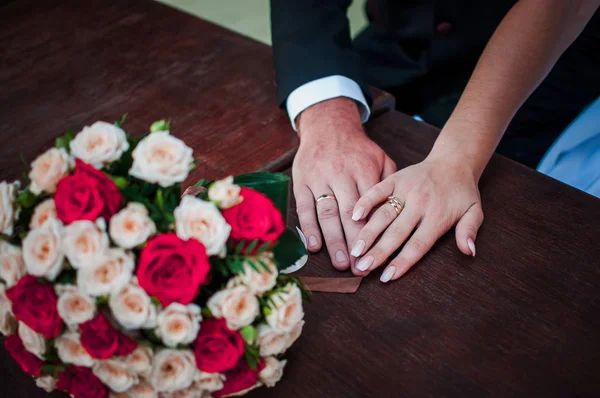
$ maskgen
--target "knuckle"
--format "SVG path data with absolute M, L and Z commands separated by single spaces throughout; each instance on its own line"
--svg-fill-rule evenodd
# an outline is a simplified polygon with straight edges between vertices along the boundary
M 430 196 L 429 192 L 423 190 L 419 190 L 414 194 L 414 198 L 413 199 L 416 205 L 419 206 L 423 207 L 429 202 Z
M 412 239 L 410 243 L 410 248 L 416 253 L 423 253 L 427 251 L 429 247 L 429 245 L 423 240 L 418 238 L 416 239 Z
M 314 211 L 312 207 L 312 206 L 309 205 L 304 203 L 297 203 L 296 206 L 296 210 L 297 214 L 304 214 L 309 213 L 312 211 Z
M 339 217 L 339 211 L 337 207 L 325 207 L 327 208 L 323 208 L 318 211 L 318 215 L 321 220 L 326 220 Z
M 349 203 L 340 208 L 340 210 L 344 216 L 351 216 L 353 212 L 355 207 L 355 203 Z

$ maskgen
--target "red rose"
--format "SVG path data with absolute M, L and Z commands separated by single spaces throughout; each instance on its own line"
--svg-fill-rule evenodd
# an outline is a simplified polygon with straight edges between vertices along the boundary
M 46 339 L 50 339 L 54 338 L 60 334 L 63 328 L 63 324 L 57 310 L 57 298 L 51 284 L 41 284 L 37 278 L 31 275 L 27 275 L 19 280 L 18 284 L 5 291 L 12 304 L 12 308 L 15 315 L 16 319 L 23 322 L 35 331 L 43 335 Z
M 89 368 L 76 366 L 71 366 L 59 374 L 57 385 L 57 389 L 66 392 L 76 398 L 107 398 L 109 395 L 107 387 L 95 376 Z
M 32 376 L 39 376 L 41 371 L 41 366 L 43 365 L 43 361 L 38 358 L 34 355 L 26 350 L 19 336 L 17 335 L 6 336 L 4 343 L 5 348 L 21 367 L 24 372 Z
M 78 220 L 87 220 L 94 221 L 101 216 L 107 221 L 120 209 L 122 201 L 122 197 L 117 187 L 105 174 L 80 160 L 76 160 L 76 168 L 74 174 L 60 180 L 58 184 L 54 199 L 58 218 L 66 225 Z
M 248 188 L 242 188 L 239 194 L 243 197 L 243 201 L 239 204 L 223 211 L 223 216 L 232 229 L 230 237 L 235 240 L 247 240 L 276 241 L 280 235 L 285 231 L 285 225 L 282 215 L 269 198 L 258 192 Z
M 119 333 L 118 344 L 115 354 L 117 356 L 126 356 L 132 353 L 137 347 L 137 343 L 123 333 Z
M 195 355 L 197 367 L 202 371 L 209 373 L 219 373 L 233 368 L 237 364 L 244 353 L 244 342 L 240 334 L 236 331 L 229 330 L 224 319 L 207 319 L 201 322 L 200 329 L 194 344 Z
M 93 358 L 102 359 L 110 358 L 114 355 L 123 356 L 127 355 L 134 351 L 137 345 L 128 337 L 116 330 L 108 321 L 103 314 L 99 314 L 94 318 L 80 325 L 81 339 L 81 344 Z
M 197 295 L 200 286 L 206 282 L 210 266 L 204 245 L 195 239 L 182 240 L 174 233 L 166 233 L 151 239 L 141 253 L 137 273 L 139 284 L 150 296 L 156 296 L 164 307 L 174 302 L 185 304 L 192 302 Z
M 255 371 L 251 369 L 243 358 L 238 363 L 236 367 L 228 371 L 224 372 L 226 378 L 224 382 L 224 387 L 212 394 L 216 397 L 220 397 L 237 393 L 252 387 L 257 383 L 258 376 L 265 366 L 265 362 L 261 360 L 261 362 Z

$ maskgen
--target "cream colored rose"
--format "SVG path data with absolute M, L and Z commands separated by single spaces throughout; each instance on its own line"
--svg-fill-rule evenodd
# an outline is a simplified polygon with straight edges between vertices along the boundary
M 201 200 L 192 196 L 184 196 L 179 206 L 174 211 L 177 237 L 186 240 L 193 238 L 203 243 L 209 256 L 216 255 L 222 251 L 229 236 L 231 228 L 227 223 L 220 212 L 213 203 Z
M 284 352 L 288 339 L 287 334 L 276 330 L 265 324 L 261 324 L 257 329 L 258 342 L 260 349 L 260 355 L 264 357 L 268 356 L 277 355 Z
M 32 193 L 38 195 L 44 192 L 52 194 L 55 193 L 58 182 L 69 174 L 70 169 L 74 166 L 74 162 L 65 149 L 51 148 L 39 156 L 32 162 L 29 177 L 31 182 L 29 188 Z
M 152 368 L 152 358 L 153 356 L 152 349 L 148 347 L 142 345 L 138 345 L 136 349 L 130 354 L 122 360 L 127 364 L 127 365 L 131 371 L 135 373 L 144 377 L 148 377 Z
M 20 186 L 19 182 L 9 183 L 3 180 L 0 184 L 0 234 L 12 235 L 14 223 L 18 213 L 18 209 L 15 200 Z
M 0 278 L 3 279 L 7 287 L 12 287 L 17 283 L 20 278 L 24 276 L 26 272 L 21 249 L 20 247 L 12 245 L 4 241 L 0 241 Z
M 225 378 L 224 374 L 200 372 L 197 374 L 195 383 L 201 390 L 211 392 L 217 391 L 222 389 L 224 385 Z
M 240 191 L 241 189 L 239 185 L 233 184 L 233 177 L 231 176 L 224 179 L 214 182 L 210 187 L 208 191 L 208 197 L 213 202 L 221 209 L 228 209 L 240 203 L 243 199 L 240 195 Z
M 18 334 L 23 343 L 24 346 L 27 351 L 33 354 L 40 359 L 44 359 L 43 356 L 46 351 L 46 341 L 44 337 L 40 334 L 36 332 L 24 323 L 19 321 L 18 326 Z
M 129 144 L 127 140 L 126 133 L 120 128 L 113 124 L 101 121 L 99 121 L 89 126 L 85 126 L 75 137 L 70 143 L 70 149 L 73 156 L 91 165 L 97 169 L 101 169 L 105 166 L 119 159 L 129 148 Z
M 162 349 L 154 357 L 152 371 L 150 376 L 150 380 L 155 389 L 160 392 L 171 392 L 188 388 L 193 382 L 197 372 L 194 355 L 191 350 Z
M 209 391 L 203 390 L 201 386 L 197 382 L 193 382 L 188 388 L 172 392 L 164 393 L 160 394 L 160 398 L 213 398 Z
M 92 372 L 107 386 L 113 391 L 120 393 L 125 392 L 133 386 L 138 383 L 139 379 L 137 375 L 130 371 L 125 363 L 119 360 L 110 359 L 108 360 L 97 361 L 92 368 Z
M 264 383 L 265 386 L 270 387 L 274 387 L 276 383 L 280 380 L 283 374 L 284 368 L 287 362 L 286 360 L 280 361 L 273 357 L 266 357 L 265 360 L 265 368 L 260 372 L 259 376 L 259 380 Z
M 292 328 L 291 332 L 287 333 L 286 336 L 286 344 L 284 348 L 284 350 L 286 350 L 290 348 L 293 344 L 300 336 L 302 332 L 305 321 L 301 320 Z
M 17 321 L 12 311 L 12 304 L 5 294 L 6 288 L 4 284 L 0 283 L 0 333 L 6 336 L 14 334 L 17 330 Z
M 30 229 L 40 228 L 46 221 L 55 219 L 56 221 L 57 217 L 55 203 L 53 198 L 45 200 L 36 206 L 35 208 L 29 224 Z
M 252 323 L 259 312 L 259 302 L 255 295 L 245 286 L 241 285 L 219 291 L 210 298 L 207 303 L 209 309 L 215 317 L 225 319 L 229 328 L 233 330 L 237 330 Z
M 110 248 L 95 266 L 80 269 L 77 274 L 77 284 L 81 290 L 92 296 L 102 296 L 119 290 L 127 284 L 131 278 L 134 267 L 134 259 L 132 254 L 128 253 L 121 249 Z
M 109 246 L 109 242 L 108 237 L 104 230 L 101 228 L 103 220 L 97 223 L 86 220 L 80 220 L 72 223 L 64 228 L 62 236 L 63 250 L 71 265 L 76 269 L 91 267 L 99 261 L 107 250 Z
M 96 310 L 96 301 L 90 296 L 84 293 L 77 287 L 73 285 L 56 285 L 55 290 L 58 296 L 57 309 L 60 317 L 70 328 L 74 328 L 77 325 L 90 320 L 95 316 Z
M 278 293 L 272 296 L 272 302 L 270 306 L 271 312 L 266 316 L 266 320 L 269 325 L 276 330 L 283 332 L 291 332 L 296 325 L 304 316 L 302 305 L 302 297 L 301 292 L 298 286 L 294 284 L 289 284 L 285 286 L 283 293 Z
M 156 333 L 167 347 L 175 347 L 179 344 L 190 344 L 196 337 L 200 328 L 200 322 L 202 319 L 200 307 L 194 304 L 183 305 L 178 303 L 172 303 L 158 314 Z
M 133 330 L 143 328 L 145 329 L 154 327 L 156 324 L 156 309 L 150 298 L 142 288 L 134 284 L 128 284 L 119 290 L 114 292 L 111 296 L 109 301 L 109 305 L 113 315 L 120 325 L 127 330 Z
M 55 390 L 56 386 L 57 380 L 51 376 L 41 376 L 36 379 L 36 385 L 40 388 L 44 390 L 49 393 Z
M 168 131 L 152 133 L 140 141 L 132 152 L 133 164 L 128 173 L 134 177 L 152 183 L 156 183 L 163 187 L 168 187 L 174 184 L 185 181 L 194 162 L 192 149 L 185 145 L 183 141 L 170 135 Z
M 123 209 L 111 218 L 109 228 L 109 234 L 113 241 L 119 246 L 126 249 L 130 249 L 147 241 L 149 237 L 156 232 L 156 227 L 154 223 L 149 217 L 147 208 L 143 205 L 139 203 L 131 202 Z
M 260 264 L 257 264 L 258 272 L 246 261 L 243 266 L 244 268 L 243 272 L 239 274 L 240 281 L 245 285 L 253 292 L 258 295 L 271 290 L 275 287 L 278 274 L 278 270 L 277 266 L 272 259 L 272 253 L 265 253 L 254 259 L 256 264 L 260 261 L 268 267 L 268 271 L 263 268 Z
M 62 271 L 64 264 L 64 256 L 61 247 L 62 245 L 61 238 L 63 227 L 58 220 L 48 220 L 42 227 L 30 231 L 22 242 L 22 251 L 26 269 L 29 274 L 40 277 L 44 277 L 52 281 Z
M 151 384 L 150 382 L 144 379 L 141 379 L 138 384 L 135 385 L 123 393 L 119 393 L 111 392 L 110 398 L 157 398 L 159 397 L 158 393 Z
M 55 339 L 55 348 L 56 346 L 58 356 L 62 362 L 79 366 L 90 367 L 94 365 L 95 361 L 81 344 L 79 333 L 73 332 L 66 332 Z

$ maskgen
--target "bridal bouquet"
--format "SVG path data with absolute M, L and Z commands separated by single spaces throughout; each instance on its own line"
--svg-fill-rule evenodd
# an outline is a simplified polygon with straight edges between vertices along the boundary
M 31 163 L 27 186 L 22 190 L 19 183 L 0 182 L 0 331 L 5 335 L 4 346 L 21 367 L 45 391 L 60 390 L 77 397 L 201 397 L 239 395 L 261 385 L 272 387 L 281 378 L 286 361 L 280 358 L 300 335 L 304 324 L 302 303 L 308 294 L 296 278 L 279 272 L 307 253 L 298 237 L 284 226 L 289 180 L 282 174 L 254 173 L 217 181 L 199 181 L 194 194 L 181 197 L 181 184 L 195 165 L 191 149 L 170 133 L 167 121 L 154 122 L 147 134 L 133 138 L 122 129 L 123 119 L 113 124 L 98 121 L 77 134 L 69 131 Z

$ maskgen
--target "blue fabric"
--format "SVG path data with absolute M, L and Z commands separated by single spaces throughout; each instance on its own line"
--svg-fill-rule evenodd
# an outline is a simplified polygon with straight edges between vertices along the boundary
M 597 197 L 600 198 L 600 96 L 595 101 L 579 115 L 555 142 L 543 158 L 538 167 L 538 171 Z

